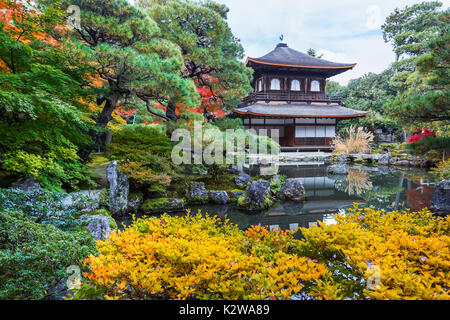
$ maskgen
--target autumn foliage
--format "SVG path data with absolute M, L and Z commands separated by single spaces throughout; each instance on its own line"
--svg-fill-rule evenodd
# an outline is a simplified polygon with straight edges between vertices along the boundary
M 450 271 L 450 238 L 449 234 L 450 218 L 437 218 L 426 210 L 414 213 L 396 211 L 387 213 L 369 208 L 360 208 L 356 205 L 344 215 L 335 215 L 336 224 L 326 225 L 321 222 L 310 228 L 301 228 L 304 239 L 296 240 L 292 231 L 271 231 L 264 227 L 254 226 L 243 232 L 234 225 L 215 217 L 188 214 L 184 217 L 174 217 L 168 216 L 138 219 L 125 230 L 112 233 L 109 240 L 98 242 L 99 255 L 89 257 L 85 262 L 91 271 L 85 274 L 86 281 L 82 289 L 75 294 L 75 298 L 93 298 L 86 293 L 96 292 L 98 297 L 109 299 L 289 299 L 293 297 L 321 299 L 450 299 L 449 289 Z M 379 270 L 379 274 L 374 274 L 374 270 Z
M 290 253 L 293 248 L 290 244 L 293 240 L 292 233 L 281 231 L 272 232 L 257 226 L 244 232 L 226 221 L 222 223 L 217 217 L 187 214 L 184 218 L 165 215 L 160 218 L 137 219 L 131 227 L 113 234 L 108 241 L 98 242 L 100 254 L 96 257 L 92 256 L 85 261 L 91 268 L 91 272 L 85 275 L 97 288 L 101 288 L 106 299 L 150 299 L 155 298 L 178 299 L 288 299 L 293 295 L 308 287 L 326 272 L 325 266 L 310 259 Z
M 331 291 L 335 298 L 398 300 L 403 299 L 450 299 L 449 285 L 450 281 L 450 217 L 436 217 L 426 209 L 413 213 L 406 211 L 401 212 L 397 211 L 387 213 L 369 208 L 360 208 L 355 204 L 354 208 L 348 210 L 348 214 L 336 216 L 336 224 L 327 226 L 319 222 L 318 226 L 302 230 L 305 239 L 302 245 L 303 254 L 317 256 L 333 273 L 333 285 L 328 287 L 337 289 Z M 376 279 L 375 270 L 379 270 L 379 279 Z M 368 282 L 373 282 L 373 287 L 367 287 Z

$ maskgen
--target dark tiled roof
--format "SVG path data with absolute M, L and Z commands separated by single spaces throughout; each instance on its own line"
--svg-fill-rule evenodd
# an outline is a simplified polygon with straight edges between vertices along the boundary
M 273 116 L 288 117 L 305 117 L 316 118 L 314 117 L 346 118 L 361 117 L 366 115 L 370 112 L 365 111 L 350 109 L 337 104 L 321 104 L 313 103 L 309 104 L 305 103 L 279 104 L 273 104 L 255 103 L 255 104 L 244 107 L 237 108 L 232 111 L 235 113 L 246 115 Z
M 262 57 L 258 58 L 247 58 L 247 64 L 251 62 L 272 65 L 286 66 L 293 67 L 302 67 L 332 69 L 348 69 L 352 68 L 357 64 L 342 63 L 338 63 L 332 62 L 322 59 L 313 57 L 309 55 L 295 50 L 288 47 L 286 44 L 280 43 L 274 50 Z

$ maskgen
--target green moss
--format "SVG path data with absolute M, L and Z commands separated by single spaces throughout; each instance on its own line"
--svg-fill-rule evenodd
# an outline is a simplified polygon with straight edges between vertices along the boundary
M 93 211 L 86 213 L 89 215 L 101 215 L 108 216 L 110 217 L 111 215 L 109 211 L 105 209 L 97 209 Z
M 88 164 L 87 162 L 88 171 L 88 175 L 93 179 L 99 179 L 105 176 L 106 174 L 106 169 L 110 161 L 103 155 L 105 154 L 92 154 L 90 157 Z
M 238 206 L 242 208 L 246 208 L 247 207 L 246 196 L 244 195 L 242 195 L 238 197 L 237 202 Z
M 147 213 L 156 212 L 162 211 L 168 204 L 170 200 L 170 198 L 156 198 L 154 199 L 149 199 L 145 201 L 141 207 L 141 210 Z
M 109 220 L 111 229 L 116 230 L 118 229 L 118 226 L 114 218 L 110 217 L 109 216 Z
M 257 206 L 251 203 L 248 203 L 246 199 L 246 195 L 244 195 L 240 196 L 237 200 L 237 204 L 239 208 L 251 211 L 256 210 L 268 209 L 269 208 L 274 204 L 274 202 L 269 194 L 266 194 L 263 199 L 263 203 L 259 206 Z
M 201 204 L 203 204 L 207 202 L 208 197 L 195 196 L 190 199 L 190 203 Z
M 235 180 L 236 175 L 230 173 L 226 173 L 224 174 L 219 175 L 214 179 L 211 175 L 207 175 L 198 179 L 197 180 L 197 181 L 206 183 L 205 184 L 205 188 L 208 190 L 223 190 L 228 192 L 234 190 L 236 186 L 235 183 L 234 178 Z

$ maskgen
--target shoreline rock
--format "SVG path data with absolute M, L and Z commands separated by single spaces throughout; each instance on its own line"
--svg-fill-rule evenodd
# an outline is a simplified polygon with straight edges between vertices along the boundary
M 118 169 L 118 165 L 117 161 L 112 161 L 108 166 L 106 172 L 107 178 L 109 183 L 110 193 L 110 211 L 112 216 L 121 215 L 126 213 L 128 208 L 129 183 L 126 175 Z

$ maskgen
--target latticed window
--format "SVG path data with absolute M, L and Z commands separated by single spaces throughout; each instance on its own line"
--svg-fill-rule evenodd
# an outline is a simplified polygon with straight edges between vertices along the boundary
M 276 78 L 271 80 L 271 84 L 270 89 L 273 90 L 280 90 L 280 80 Z
M 320 82 L 316 80 L 312 80 L 314 81 L 311 81 L 311 91 L 314 92 L 319 92 L 320 90 Z
M 294 91 L 300 91 L 300 81 L 298 80 L 292 80 L 291 85 L 291 90 Z

